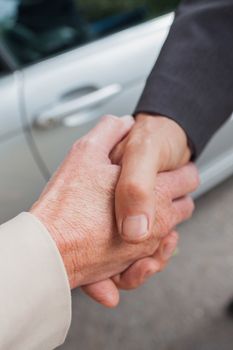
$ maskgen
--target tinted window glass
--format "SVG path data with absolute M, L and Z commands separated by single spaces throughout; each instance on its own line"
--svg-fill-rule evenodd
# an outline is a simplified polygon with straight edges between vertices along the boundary
M 77 46 L 137 24 L 170 11 L 175 8 L 180 0 L 120 0 L 116 1 L 110 0 L 58 0 L 54 1 L 50 0 L 0 0 L 0 39 L 8 49 L 20 65 L 28 64 Z
M 0 77 L 5 71 L 5 70 L 1 63 L 1 60 L 0 62 Z
M 1 58 L 0 56 L 0 76 L 5 75 L 3 74 L 9 73 L 9 69 L 7 67 L 5 63 Z

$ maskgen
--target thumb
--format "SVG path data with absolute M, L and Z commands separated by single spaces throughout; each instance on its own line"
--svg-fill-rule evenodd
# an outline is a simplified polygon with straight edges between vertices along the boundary
M 122 168 L 119 180 L 116 188 L 115 205 L 118 229 L 124 240 L 133 243 L 138 243 L 148 238 L 151 234 L 155 219 L 155 198 L 154 191 L 155 189 L 156 175 L 158 168 L 158 163 L 157 159 L 159 155 L 152 143 L 151 143 L 137 135 L 137 139 L 136 142 L 131 141 L 125 148 L 122 161 Z

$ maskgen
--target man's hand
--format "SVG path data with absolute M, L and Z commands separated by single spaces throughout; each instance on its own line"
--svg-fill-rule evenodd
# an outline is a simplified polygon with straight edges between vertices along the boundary
M 175 172 L 158 175 L 156 191 L 152 194 L 156 200 L 156 214 L 157 220 L 153 228 L 154 234 L 148 240 L 137 246 L 126 243 L 119 236 L 114 217 L 114 198 L 115 188 L 120 172 L 120 167 L 111 163 L 109 155 L 113 148 L 129 131 L 134 121 L 130 118 L 119 118 L 108 117 L 103 119 L 90 133 L 77 142 L 40 197 L 31 210 L 31 213 L 38 217 L 45 225 L 58 246 L 66 268 L 71 287 L 84 286 L 100 281 L 99 287 L 114 282 L 123 288 L 128 288 L 125 283 L 129 279 L 118 275 L 124 271 L 129 278 L 133 271 L 139 271 L 138 266 L 148 266 L 144 259 L 151 259 L 157 250 L 161 238 L 166 236 L 176 225 L 191 216 L 193 209 L 192 199 L 186 198 L 180 199 L 185 194 L 192 191 L 196 188 L 198 179 L 195 167 L 191 165 Z M 116 301 L 116 295 L 110 298 L 109 306 L 113 306 Z M 176 245 L 177 237 L 174 233 L 173 237 Z M 114 280 L 105 280 L 112 276 Z M 136 265 L 131 265 L 137 261 Z
M 86 294 L 96 301 L 107 307 L 113 307 L 117 306 L 119 299 L 119 289 L 130 290 L 135 289 L 139 287 L 145 283 L 148 279 L 164 269 L 170 259 L 174 253 L 176 249 L 178 241 L 178 235 L 175 231 L 168 234 L 166 237 L 162 238 L 157 249 L 152 256 L 141 259 L 134 263 L 126 270 L 124 272 L 104 281 L 84 286 L 82 288 Z
M 154 208 L 150 202 L 155 203 L 155 199 L 149 186 L 153 187 L 155 184 L 157 172 L 166 169 L 173 169 L 180 165 L 184 164 L 190 159 L 190 154 L 185 133 L 176 123 L 167 118 L 161 117 L 156 118 L 145 115 L 137 116 L 137 121 L 129 134 L 113 151 L 111 157 L 115 164 L 122 164 L 125 175 L 121 174 L 120 180 L 116 191 L 116 212 L 118 219 L 118 229 L 121 230 L 122 226 L 121 218 L 129 210 L 138 210 L 138 212 L 143 212 L 143 205 L 152 214 L 152 228 L 154 225 L 154 217 L 155 213 Z M 177 233 L 173 232 L 160 242 L 158 249 L 153 257 L 144 259 L 134 264 L 125 272 L 115 277 L 113 280 L 115 284 L 110 280 L 97 284 L 86 286 L 82 289 L 94 299 L 107 306 L 114 306 L 120 296 L 117 288 L 126 289 L 136 288 L 143 284 L 145 279 L 164 269 L 173 253 L 176 248 L 178 237 Z M 131 242 L 139 242 L 145 238 L 137 237 L 137 232 L 134 238 L 130 237 L 126 234 L 125 240 Z M 123 211 L 120 219 L 117 213 Z M 182 188 L 182 180 L 178 185 Z M 113 296 L 111 300 L 106 297 Z M 147 236 L 151 233 L 148 229 Z M 111 303 L 114 299 L 115 303 Z
M 112 152 L 111 158 L 114 163 L 122 166 L 120 177 L 117 183 L 115 204 L 118 229 L 121 235 L 126 241 L 136 243 L 140 242 L 148 238 L 151 234 L 153 230 L 153 226 L 157 219 L 156 214 L 156 196 L 153 195 L 157 180 L 156 174 L 163 171 L 176 169 L 189 161 L 190 157 L 190 151 L 188 147 L 186 134 L 180 126 L 172 120 L 165 117 L 156 117 L 145 115 L 138 115 L 134 126 L 128 135 Z

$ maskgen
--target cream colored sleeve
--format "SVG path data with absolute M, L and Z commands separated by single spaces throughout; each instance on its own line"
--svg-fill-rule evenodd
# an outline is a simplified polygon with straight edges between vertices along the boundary
M 32 214 L 27 213 L 23 213 L 12 220 L 0 226 L 0 350 L 50 350 L 55 348 L 63 343 L 67 334 L 71 320 L 71 295 L 67 276 L 62 259 L 56 246 L 46 229 Z

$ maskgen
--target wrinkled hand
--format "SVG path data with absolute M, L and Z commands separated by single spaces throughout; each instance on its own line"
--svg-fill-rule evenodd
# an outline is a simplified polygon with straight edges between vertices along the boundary
M 166 117 L 157 117 L 146 115 L 138 115 L 135 124 L 128 135 L 114 149 L 110 157 L 115 164 L 122 165 L 122 169 L 116 192 L 116 197 L 115 204 L 118 229 L 122 236 L 126 241 L 136 243 L 148 238 L 153 231 L 154 223 L 156 219 L 156 212 L 155 208 L 156 202 L 153 191 L 156 183 L 156 174 L 162 171 L 175 169 L 187 163 L 191 155 L 187 142 L 187 138 L 184 132 L 178 124 Z M 160 241 L 158 249 L 152 257 L 143 259 L 133 265 L 125 272 L 113 278 L 114 284 L 109 280 L 104 282 L 84 287 L 85 292 L 94 299 L 107 306 L 114 306 L 117 302 L 119 298 L 118 289 L 131 289 L 136 288 L 143 284 L 147 278 L 164 269 L 176 248 L 178 240 L 178 233 L 172 232 Z M 142 223 L 142 214 L 146 214 L 149 223 Z M 178 185 L 182 188 L 182 178 Z M 128 223 L 123 220 L 128 217 Z M 135 219 L 139 215 L 138 223 Z M 112 297 L 109 301 L 110 294 Z
M 131 274 L 130 269 L 138 270 L 137 263 L 141 266 L 140 259 L 150 259 L 157 250 L 161 238 L 166 236 L 177 224 L 191 216 L 193 209 L 193 204 L 190 198 L 177 199 L 196 188 L 197 182 L 197 174 L 195 168 L 191 165 L 175 172 L 162 174 L 157 177 L 157 186 L 154 195 L 157 201 L 156 212 L 156 223 L 153 228 L 154 235 L 140 245 L 133 245 L 123 241 L 118 233 L 114 217 L 114 197 L 115 187 L 119 177 L 120 167 L 112 164 L 109 158 L 109 154 L 114 147 L 129 131 L 133 124 L 132 119 L 106 117 L 91 132 L 76 143 L 63 163 L 47 186 L 39 199 L 30 211 L 41 220 L 47 228 L 57 245 L 64 262 L 70 282 L 71 288 L 92 284 L 91 289 L 94 285 L 96 299 L 101 300 L 101 286 L 117 283 L 124 286 L 124 277 L 118 277 L 124 270 L 127 277 Z M 116 302 L 116 295 L 111 295 L 108 301 L 110 307 Z M 177 239 L 176 234 L 172 234 L 173 240 Z M 105 280 L 112 276 L 114 280 Z M 93 283 L 100 281 L 99 286 Z M 135 265 L 131 264 L 139 260 Z

